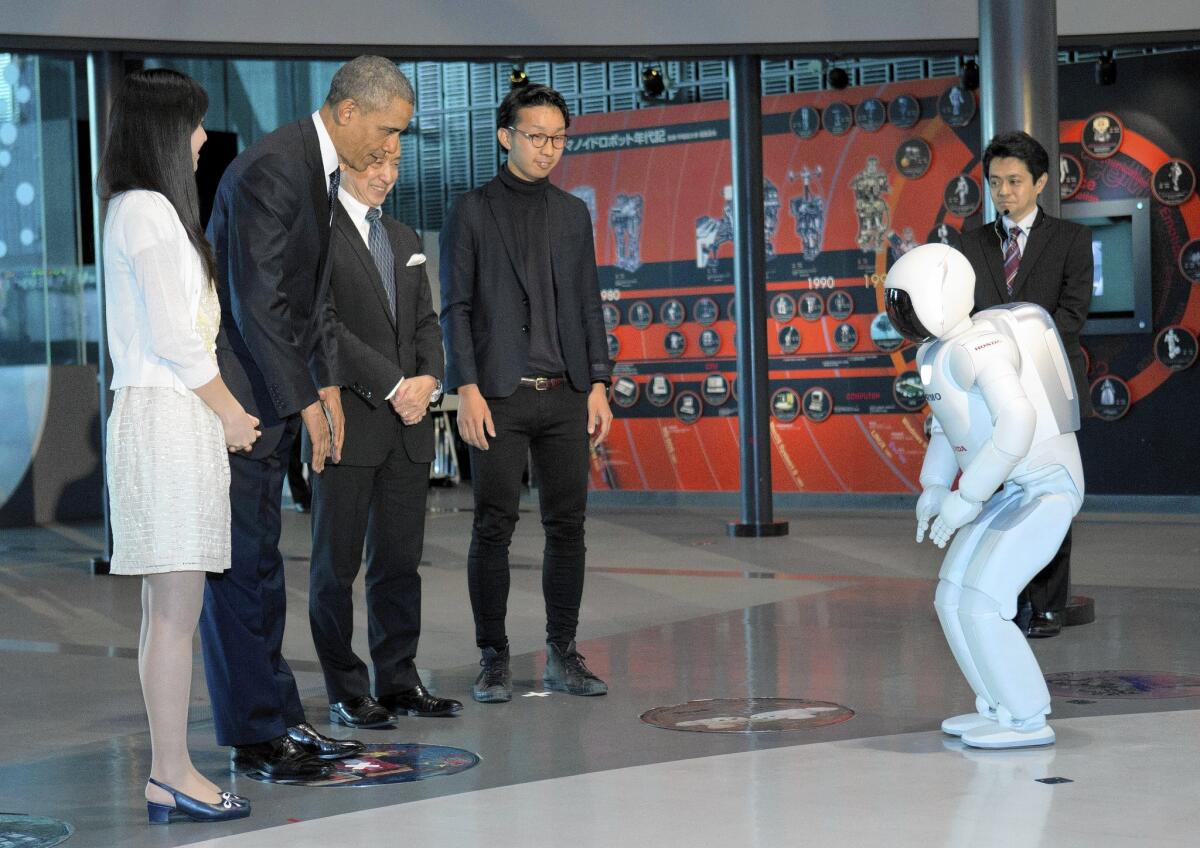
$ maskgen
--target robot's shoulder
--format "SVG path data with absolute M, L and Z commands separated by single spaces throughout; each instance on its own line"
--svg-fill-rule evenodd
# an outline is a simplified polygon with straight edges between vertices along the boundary
M 1013 335 L 1016 327 L 1034 325 L 1044 328 L 1051 328 L 1055 326 L 1052 316 L 1042 307 L 1034 303 L 1026 302 L 1015 302 L 988 308 L 977 313 L 974 317 L 977 323 L 986 322 L 998 331 Z

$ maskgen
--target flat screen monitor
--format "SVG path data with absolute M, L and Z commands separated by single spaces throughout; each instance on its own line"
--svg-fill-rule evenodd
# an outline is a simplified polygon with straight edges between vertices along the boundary
M 1151 305 L 1150 204 L 1146 198 L 1062 204 L 1061 217 L 1090 227 L 1092 235 L 1092 252 L 1094 264 L 1093 293 L 1090 311 L 1082 332 L 1086 335 L 1144 333 L 1152 332 Z

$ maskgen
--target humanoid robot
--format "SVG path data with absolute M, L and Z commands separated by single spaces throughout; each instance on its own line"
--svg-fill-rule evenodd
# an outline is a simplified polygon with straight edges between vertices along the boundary
M 885 283 L 887 311 L 893 325 L 907 338 L 921 344 L 917 354 L 918 371 L 934 418 L 920 479 L 923 490 L 916 507 L 918 544 L 927 532 L 939 548 L 951 543 L 939 574 L 934 607 L 952 652 L 976 697 L 976 712 L 945 719 L 941 730 L 976 748 L 1012 748 L 1053 744 L 1056 734 L 1046 722 L 1051 700 L 1041 670 L 1023 634 L 1013 622 L 1019 590 L 1053 557 L 1082 501 L 1085 487 L 1075 433 L 1079 426 L 1078 402 L 1064 348 L 1050 316 L 1035 304 L 1015 303 L 970 315 L 974 300 L 974 274 L 966 257 L 948 245 L 926 244 L 907 252 L 891 269 Z

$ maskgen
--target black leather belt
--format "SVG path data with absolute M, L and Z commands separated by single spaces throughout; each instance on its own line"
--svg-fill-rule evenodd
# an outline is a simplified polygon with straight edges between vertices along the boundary
M 567 383 L 566 378 L 561 376 L 529 376 L 520 378 L 520 386 L 530 387 L 538 391 L 544 391 L 561 387 Z

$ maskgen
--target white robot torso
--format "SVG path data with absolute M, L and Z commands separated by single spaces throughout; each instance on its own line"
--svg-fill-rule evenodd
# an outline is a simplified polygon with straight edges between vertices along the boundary
M 969 329 L 923 344 L 916 355 L 919 372 L 934 419 L 931 453 L 940 436 L 946 440 L 957 467 L 949 467 L 948 456 L 926 468 L 932 482 L 948 486 L 959 469 L 964 473 L 959 487 L 973 500 L 985 501 L 996 487 L 1009 480 L 1020 482 L 1049 468 L 1065 467 L 1082 496 L 1083 476 L 1074 432 L 1079 428 L 1078 402 L 1066 354 L 1050 316 L 1040 306 L 1019 302 L 975 314 Z

